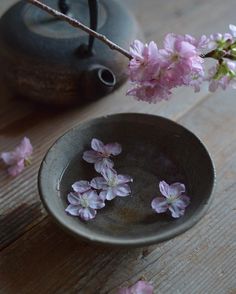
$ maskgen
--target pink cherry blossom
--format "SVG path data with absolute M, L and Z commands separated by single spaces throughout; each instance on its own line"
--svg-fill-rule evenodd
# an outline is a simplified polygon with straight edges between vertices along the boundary
M 78 216 L 83 220 L 87 221 L 92 219 L 96 217 L 97 211 L 95 210 L 103 208 L 105 205 L 104 201 L 99 197 L 96 191 L 92 190 L 87 190 L 86 192 L 82 193 L 77 192 L 73 192 L 69 193 L 67 198 L 69 203 L 69 204 L 65 211 L 71 215 L 74 216 Z
M 165 182 L 166 181 L 161 181 L 159 184 L 159 188 L 162 195 L 162 196 L 154 198 L 151 203 L 152 208 L 158 213 L 163 213 L 168 211 L 169 210 L 170 211 L 173 218 L 178 218 L 184 215 L 185 211 L 185 208 L 189 205 L 190 201 L 190 199 L 187 195 L 183 194 L 185 193 L 185 185 L 181 183 L 174 183 L 170 185 Z
M 131 45 L 130 52 L 133 57 L 129 64 L 129 76 L 132 84 L 132 88 L 128 90 L 127 95 L 133 95 L 136 99 L 152 103 L 163 100 L 167 100 L 172 93 L 172 89 L 184 85 L 193 87 L 195 91 L 199 91 L 204 75 L 204 70 L 202 65 L 204 60 L 199 55 L 202 49 L 206 47 L 208 40 L 206 36 L 196 39 L 189 35 L 185 35 L 167 34 L 164 40 L 164 49 L 159 49 L 153 41 L 145 45 L 138 41 L 137 40 Z
M 91 146 L 92 150 L 86 151 L 83 154 L 83 158 L 86 162 L 90 163 L 94 163 L 95 169 L 97 172 L 101 172 L 102 169 L 106 167 L 112 168 L 114 165 L 113 161 L 109 158 L 112 156 L 115 156 L 120 154 L 122 150 L 121 145 L 118 143 L 110 143 L 105 145 L 103 142 L 95 138 L 91 140 Z
M 158 55 L 158 49 L 156 43 L 152 41 L 148 44 L 144 44 L 138 40 L 136 40 L 131 44 L 130 48 L 130 52 L 133 57 L 129 64 L 129 72 L 130 80 L 134 82 L 137 81 L 146 81 L 152 79 L 153 73 L 154 75 L 156 71 L 156 67 L 159 60 Z
M 22 172 L 26 166 L 30 164 L 30 158 L 33 152 L 33 148 L 30 141 L 27 137 L 24 137 L 19 145 L 16 147 L 14 151 L 6 152 L 1 153 L 0 159 L 1 158 L 3 160 L 6 165 L 10 166 L 8 169 L 8 173 L 12 176 L 16 176 Z
M 130 195 L 131 191 L 130 187 L 128 183 L 133 181 L 131 177 L 126 175 L 118 175 L 116 171 L 114 169 L 108 168 L 103 168 L 101 171 L 102 177 L 98 177 L 94 178 L 91 182 L 91 186 L 96 189 L 101 190 L 102 190 L 99 195 L 104 201 L 107 200 L 111 200 L 115 198 L 116 196 L 125 197 Z
M 117 294 L 153 294 L 154 289 L 152 285 L 150 283 L 141 280 L 141 281 L 136 282 L 133 286 L 129 287 L 127 287 L 119 289 Z

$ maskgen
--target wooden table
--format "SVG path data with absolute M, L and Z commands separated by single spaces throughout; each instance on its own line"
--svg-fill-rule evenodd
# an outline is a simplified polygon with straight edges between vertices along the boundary
M 166 294 L 231 294 L 236 293 L 236 181 L 236 92 L 231 90 L 209 94 L 206 87 L 198 94 L 193 94 L 192 90 L 183 88 L 175 92 L 171 101 L 153 105 L 137 102 L 131 98 L 125 96 L 126 85 L 113 94 L 89 105 L 63 112 L 56 111 L 47 111 L 28 102 L 9 96 L 1 84 L 0 93 L 0 152 L 13 149 L 23 136 L 31 138 L 35 151 L 32 165 L 16 178 L 9 178 L 1 164 L 0 175 L 0 243 L 1 248 L 0 267 L 0 294 L 55 293 L 71 293 L 92 294 L 115 293 L 118 287 L 134 283 L 143 276 L 155 285 L 155 293 Z M 45 153 L 54 140 L 68 129 L 82 121 L 102 115 L 121 112 L 138 112 L 155 114 L 168 117 L 187 127 L 199 136 L 205 143 L 213 157 L 217 171 L 217 183 L 213 202 L 207 215 L 194 227 L 186 233 L 167 242 L 146 248 L 132 249 L 108 249 L 76 241 L 57 227 L 47 215 L 39 199 L 37 188 L 37 174 L 40 163 Z M 127 0 L 126 2 L 133 10 L 145 33 L 146 39 L 161 42 L 166 32 L 189 33 L 198 36 L 202 33 L 224 32 L 228 30 L 228 24 L 236 22 L 236 0 L 177 0 Z M 2 14 L 16 0 L 1 0 L 0 10 Z

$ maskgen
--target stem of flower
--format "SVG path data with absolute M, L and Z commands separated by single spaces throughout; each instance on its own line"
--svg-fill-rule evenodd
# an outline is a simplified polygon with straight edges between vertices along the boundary
M 131 55 L 128 51 L 121 47 L 111 41 L 105 36 L 96 32 L 80 22 L 71 17 L 64 14 L 52 8 L 45 4 L 44 4 L 37 0 L 25 0 L 28 2 L 34 5 L 52 15 L 60 19 L 65 21 L 74 27 L 78 28 L 93 36 L 101 41 L 111 48 L 113 50 L 115 50 L 119 52 L 129 59 L 133 59 Z

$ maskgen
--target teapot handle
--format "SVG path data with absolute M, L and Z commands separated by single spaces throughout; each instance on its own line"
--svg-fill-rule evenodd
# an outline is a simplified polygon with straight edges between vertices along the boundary
M 97 30 L 98 14 L 98 1 L 96 0 L 88 0 L 89 11 L 90 17 L 90 28 L 95 31 Z M 58 0 L 58 7 L 61 13 L 66 14 L 68 14 L 70 7 L 68 1 L 69 0 Z M 89 55 L 92 55 L 92 51 L 95 37 L 91 35 L 89 35 L 89 39 L 88 43 L 87 52 Z
M 95 31 L 97 30 L 98 14 L 98 1 L 96 0 L 88 0 L 89 9 L 90 15 L 90 28 Z M 95 37 L 91 35 L 89 35 L 88 52 L 88 53 L 92 54 L 92 51 Z

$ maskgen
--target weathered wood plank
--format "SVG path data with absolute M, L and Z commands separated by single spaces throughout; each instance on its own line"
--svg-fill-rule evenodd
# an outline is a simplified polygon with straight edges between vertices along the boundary
M 0 260 L 0 293 L 8 294 L 43 293 L 113 293 L 118 286 L 135 281 L 144 275 L 155 284 L 156 293 L 207 294 L 236 293 L 235 273 L 236 269 L 235 200 L 236 159 L 235 154 L 236 142 L 235 91 L 207 96 L 206 88 L 196 96 L 190 89 L 180 89 L 170 102 L 151 105 L 140 103 L 124 96 L 126 86 L 112 95 L 83 107 L 65 112 L 56 111 L 52 112 L 18 99 L 14 99 L 6 93 L 1 84 L 0 91 L 0 151 L 12 149 L 25 134 L 31 138 L 35 149 L 33 164 L 18 178 L 10 179 L 1 167 L 0 172 L 0 247 L 11 245 L 3 250 Z M 216 162 L 218 183 L 215 193 L 215 198 L 209 213 L 200 223 L 187 233 L 171 241 L 144 249 L 126 250 L 108 249 L 77 242 L 59 229 L 46 217 L 39 200 L 36 185 L 36 178 L 39 164 L 46 150 L 58 136 L 69 128 L 86 119 L 110 113 L 131 111 L 159 114 L 179 121 L 190 128 L 202 138 L 209 148 Z M 227 30 L 228 23 L 235 23 L 235 0 L 211 0 L 207 1 L 183 0 L 155 1 L 128 0 L 124 2 L 129 4 L 138 18 L 147 39 L 161 41 L 165 32 L 191 33 L 196 35 Z M 16 0 L 2 0 L 0 4 L 0 14 Z

